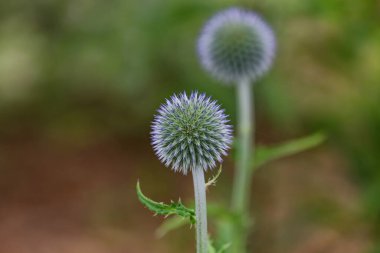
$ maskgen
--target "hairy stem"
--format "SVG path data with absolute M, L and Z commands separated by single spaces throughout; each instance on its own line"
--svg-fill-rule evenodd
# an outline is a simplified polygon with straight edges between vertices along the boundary
M 206 189 L 205 184 L 204 173 L 203 169 L 196 168 L 192 170 L 194 186 L 195 200 L 196 222 L 196 247 L 197 253 L 207 253 L 208 247 L 207 221 L 207 214 L 206 193 Z
M 235 225 L 231 250 L 234 253 L 242 253 L 246 252 L 246 243 L 248 235 L 248 226 L 249 206 L 252 171 L 250 168 L 254 145 L 253 136 L 254 129 L 252 125 L 254 108 L 253 107 L 253 99 L 251 95 L 251 86 L 249 80 L 241 80 L 238 84 L 237 100 L 239 104 L 238 119 L 238 140 L 236 168 L 235 173 L 232 196 L 232 210 L 241 217 L 241 222 Z

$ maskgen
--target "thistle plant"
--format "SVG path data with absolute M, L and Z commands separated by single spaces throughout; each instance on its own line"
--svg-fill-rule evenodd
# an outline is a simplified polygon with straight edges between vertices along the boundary
M 271 67 L 276 47 L 275 38 L 271 28 L 255 13 L 238 8 L 231 8 L 217 14 L 208 21 L 200 35 L 197 47 L 200 60 L 204 68 L 213 76 L 224 83 L 235 85 L 237 90 L 238 112 L 238 128 L 235 176 L 232 189 L 231 210 L 219 205 L 214 205 L 214 214 L 219 216 L 221 221 L 217 222 L 220 236 L 218 252 L 213 248 L 208 239 L 207 226 L 206 185 L 212 185 L 221 171 L 209 182 L 205 183 L 204 172 L 215 168 L 217 164 L 222 162 L 222 157 L 226 155 L 232 141 L 232 130 L 224 112 L 217 103 L 205 95 L 194 92 L 189 96 L 185 93 L 174 95 L 160 107 L 153 121 L 151 135 L 153 148 L 160 161 L 174 171 L 184 174 L 192 173 L 194 186 L 195 200 L 195 210 L 184 206 L 180 201 L 168 204 L 152 201 L 141 192 L 139 182 L 137 186 L 137 194 L 140 201 L 149 209 L 158 214 L 166 216 L 177 215 L 187 220 L 172 219 L 161 226 L 160 235 L 187 223 L 196 224 L 196 245 L 197 253 L 221 253 L 228 249 L 232 253 L 245 253 L 249 229 L 249 212 L 250 188 L 252 176 L 255 169 L 275 159 L 295 154 L 318 145 L 325 139 L 323 134 L 319 133 L 274 147 L 254 147 L 254 122 L 253 83 L 265 74 Z
M 206 187 L 204 175 L 205 171 L 215 168 L 217 164 L 222 162 L 222 156 L 225 156 L 228 149 L 232 141 L 232 130 L 224 111 L 219 105 L 204 94 L 200 94 L 194 92 L 188 97 L 185 92 L 179 95 L 174 95 L 169 99 L 159 108 L 158 112 L 153 121 L 151 135 L 153 148 L 160 161 L 174 171 L 179 172 L 185 175 L 191 171 L 194 185 L 195 201 L 196 245 L 197 253 L 208 253 L 207 217 L 206 194 Z M 187 210 L 178 204 L 173 206 L 168 205 L 158 207 L 159 203 L 149 203 L 148 208 L 165 215 L 176 213 L 186 217 L 192 217 L 191 211 Z M 147 202 L 141 194 L 139 196 L 143 203 Z
M 248 220 L 251 178 L 252 174 L 251 164 L 253 149 L 254 130 L 253 125 L 254 117 L 252 88 L 251 84 L 269 70 L 275 53 L 275 38 L 271 28 L 255 13 L 238 8 L 230 8 L 219 13 L 214 16 L 207 22 L 202 31 L 198 41 L 198 52 L 201 63 L 205 69 L 218 79 L 226 83 L 231 83 L 236 85 L 237 90 L 238 112 L 238 130 L 237 149 L 238 157 L 236 163 L 236 167 L 233 188 L 231 208 L 242 220 L 229 233 L 232 241 L 231 250 L 235 253 L 241 253 L 245 252 L 245 248 L 248 229 L 244 223 Z

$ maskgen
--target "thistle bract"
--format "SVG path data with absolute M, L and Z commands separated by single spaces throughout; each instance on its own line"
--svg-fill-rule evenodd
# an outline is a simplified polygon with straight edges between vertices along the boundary
M 228 82 L 239 81 L 243 79 L 247 79 L 252 80 L 256 79 L 268 70 L 271 65 L 275 50 L 275 39 L 272 30 L 257 14 L 238 8 L 231 8 L 217 14 L 208 21 L 200 35 L 198 42 L 198 51 L 201 62 L 205 69 L 211 72 L 214 76 L 223 81 Z
M 175 171 L 179 171 L 185 174 L 190 170 L 200 169 L 205 170 L 214 168 L 217 162 L 221 162 L 232 141 L 232 132 L 231 127 L 228 123 L 227 117 L 219 105 L 204 94 L 200 94 L 193 92 L 189 97 L 184 93 L 178 95 L 174 95 L 160 107 L 152 125 L 152 145 L 158 157 L 166 166 L 170 167 Z

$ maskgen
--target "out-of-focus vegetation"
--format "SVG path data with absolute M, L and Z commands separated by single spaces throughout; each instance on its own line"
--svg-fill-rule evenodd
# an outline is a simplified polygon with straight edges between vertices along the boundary
M 256 102 L 259 116 L 257 138 L 260 143 L 301 135 L 323 129 L 329 136 L 331 147 L 342 153 L 349 165 L 349 180 L 360 188 L 360 222 L 370 227 L 369 239 L 375 247 L 372 252 L 380 251 L 380 224 L 380 2 L 376 0 L 273 0 L 259 1 L 199 0 L 189 1 L 169 0 L 165 1 L 149 0 L 138 1 L 124 0 L 101 1 L 97 0 L 14 0 L 0 2 L 0 139 L 31 134 L 82 145 L 112 136 L 120 138 L 147 138 L 151 118 L 159 103 L 174 92 L 197 90 L 207 93 L 220 101 L 234 119 L 235 101 L 232 87 L 222 86 L 200 69 L 195 50 L 196 37 L 204 21 L 217 10 L 234 5 L 240 5 L 260 12 L 273 26 L 278 38 L 278 54 L 273 71 L 256 86 Z

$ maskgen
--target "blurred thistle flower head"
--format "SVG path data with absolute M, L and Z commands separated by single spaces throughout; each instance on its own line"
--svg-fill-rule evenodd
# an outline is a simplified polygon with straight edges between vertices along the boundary
M 204 94 L 200 94 L 194 92 L 189 96 L 184 93 L 178 95 L 174 95 L 159 108 L 158 113 L 155 117 L 153 122 L 151 135 L 153 148 L 160 161 L 164 163 L 167 167 L 171 167 L 174 171 L 178 171 L 187 174 L 189 170 L 200 169 L 206 170 L 214 168 L 217 162 L 221 162 L 223 157 L 229 148 L 232 141 L 232 129 L 228 122 L 227 116 L 217 103 Z
M 217 78 L 225 82 L 236 82 L 242 80 L 249 80 L 253 81 L 265 73 L 271 66 L 275 52 L 276 46 L 275 38 L 272 30 L 256 13 L 237 8 L 231 8 L 218 13 L 207 22 L 202 31 L 198 41 L 198 53 L 202 64 L 206 70 L 210 72 Z

